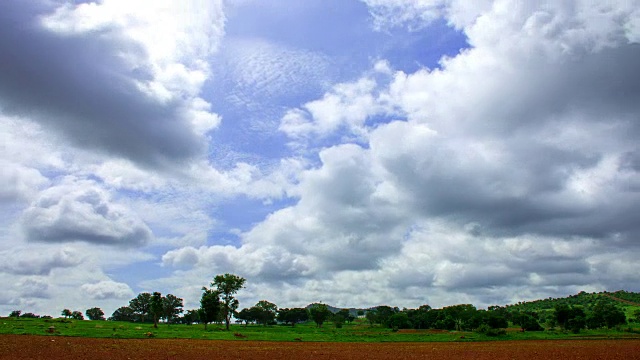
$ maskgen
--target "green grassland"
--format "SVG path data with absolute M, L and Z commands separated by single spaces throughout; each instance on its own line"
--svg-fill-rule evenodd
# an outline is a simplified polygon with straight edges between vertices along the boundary
M 333 342 L 435 342 L 542 339 L 640 339 L 640 323 L 621 329 L 612 329 L 584 330 L 578 334 L 557 330 L 534 332 L 521 332 L 517 329 L 507 329 L 507 335 L 492 337 L 473 332 L 454 331 L 402 330 L 394 332 L 390 329 L 377 326 L 371 326 L 359 321 L 337 328 L 331 323 L 327 323 L 320 329 L 312 323 L 299 324 L 294 327 L 282 325 L 263 326 L 259 325 L 232 325 L 231 330 L 227 332 L 222 325 L 210 325 L 206 331 L 203 325 L 160 324 L 156 330 L 152 324 L 142 324 L 125 322 L 54 319 L 0 318 L 0 334 L 21 334 L 51 336 L 66 336 L 108 338 L 170 338 L 224 340 L 244 341 L 248 340 L 271 341 L 310 341 Z

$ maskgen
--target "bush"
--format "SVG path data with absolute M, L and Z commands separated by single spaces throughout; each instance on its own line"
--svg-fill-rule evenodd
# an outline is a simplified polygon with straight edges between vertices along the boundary
M 486 324 L 481 324 L 476 330 L 476 332 L 483 334 L 487 336 L 495 337 L 496 336 L 506 335 L 506 330 L 504 329 L 497 328 L 493 328 Z

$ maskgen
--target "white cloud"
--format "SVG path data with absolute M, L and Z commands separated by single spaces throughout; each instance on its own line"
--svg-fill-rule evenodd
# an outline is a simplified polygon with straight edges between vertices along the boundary
M 472 47 L 451 58 L 443 58 L 440 69 L 394 74 L 390 85 L 369 82 L 370 76 L 331 91 L 321 99 L 290 110 L 281 123 L 281 129 L 293 139 L 310 134 L 336 133 L 341 141 L 357 132 L 377 111 L 349 111 L 356 109 L 397 109 L 405 118 L 368 129 L 366 145 L 329 145 L 319 153 L 319 167 L 303 171 L 295 188 L 289 193 L 300 197 L 297 204 L 275 212 L 242 236 L 240 247 L 211 247 L 176 250 L 166 254 L 163 263 L 201 270 L 203 263 L 253 276 L 257 289 L 273 287 L 265 293 L 289 304 L 322 300 L 340 305 L 392 303 L 413 306 L 426 302 L 439 306 L 469 301 L 481 305 L 573 293 L 582 289 L 601 290 L 620 285 L 636 290 L 640 284 L 629 277 L 636 263 L 621 254 L 638 253 L 635 241 L 640 229 L 631 215 L 638 212 L 636 186 L 640 174 L 636 165 L 638 125 L 634 120 L 640 110 L 635 99 L 640 93 L 636 60 L 640 50 L 629 30 L 637 21 L 637 8 L 624 1 L 595 7 L 584 1 L 532 3 L 501 1 L 464 8 L 460 2 L 426 2 L 418 3 L 379 1 L 377 11 L 390 4 L 392 13 L 404 10 L 423 13 L 400 16 L 401 21 L 425 21 L 441 15 L 465 31 Z M 607 260 L 621 255 L 620 272 L 604 265 Z M 277 269 L 281 276 L 271 279 L 269 269 Z M 250 254 L 264 251 L 255 261 Z
M 74 268 L 83 262 L 83 256 L 75 250 L 71 248 L 63 248 L 53 249 L 47 248 L 41 252 L 36 252 L 30 249 L 23 248 L 7 250 L 0 251 L 0 259 L 2 259 L 0 267 L 0 272 L 16 275 L 47 275 L 53 270 L 59 268 Z
M 24 211 L 21 221 L 27 240 L 54 243 L 81 241 L 97 244 L 111 245 L 128 247 L 144 245 L 152 239 L 151 229 L 126 207 L 112 201 L 109 194 L 92 181 L 67 178 L 61 184 L 49 188 L 41 192 L 38 198 Z
M 132 289 L 126 284 L 107 280 L 94 283 L 83 284 L 80 288 L 86 295 L 93 299 L 101 300 L 108 299 L 131 299 L 134 295 Z

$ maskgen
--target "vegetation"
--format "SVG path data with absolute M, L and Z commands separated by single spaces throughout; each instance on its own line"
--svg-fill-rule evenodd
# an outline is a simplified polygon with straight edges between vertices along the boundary
M 235 295 L 244 287 L 246 279 L 232 274 L 216 275 L 208 288 L 203 286 L 199 309 L 183 310 L 183 299 L 171 294 L 164 296 L 159 292 L 141 293 L 129 301 L 129 305 L 118 308 L 108 320 L 113 324 L 111 336 L 135 333 L 130 331 L 117 331 L 133 328 L 137 330 L 153 327 L 147 336 L 199 338 L 198 333 L 207 338 L 206 334 L 212 331 L 207 324 L 217 324 L 212 330 L 219 331 L 222 324 L 227 332 L 232 328 L 231 319 L 235 318 L 240 325 L 234 325 L 234 337 L 245 338 L 244 332 L 249 331 L 253 337 L 269 341 L 274 334 L 305 335 L 320 341 L 336 341 L 334 335 L 346 336 L 345 341 L 366 341 L 371 334 L 376 339 L 407 331 L 428 336 L 429 340 L 448 339 L 448 335 L 431 337 L 435 334 L 465 333 L 464 338 L 554 338 L 572 335 L 597 336 L 601 334 L 639 334 L 637 328 L 640 324 L 640 304 L 636 303 L 639 294 L 621 291 L 613 293 L 581 293 L 564 298 L 551 298 L 502 306 L 491 306 L 486 309 L 477 309 L 473 304 L 459 304 L 436 309 L 426 304 L 414 309 L 404 309 L 383 305 L 367 309 L 340 309 L 321 303 L 315 303 L 303 308 L 279 308 L 276 304 L 262 299 L 253 306 L 238 311 L 239 302 Z M 8 318 L 12 321 L 1 333 L 19 333 L 30 324 L 27 320 L 40 321 L 38 327 L 43 327 L 43 321 L 57 324 L 47 328 L 49 333 L 64 334 L 58 327 L 63 326 L 65 335 L 75 335 L 73 329 L 85 328 L 83 312 L 63 309 L 58 320 L 18 310 L 11 311 Z M 88 319 L 97 324 L 106 321 L 102 309 L 95 307 L 85 310 Z M 422 341 L 427 338 L 408 339 L 403 335 L 393 335 L 393 341 Z M 158 325 L 161 321 L 167 324 L 185 324 L 171 331 Z M 107 336 L 101 331 L 90 331 L 83 335 L 96 336 Z M 334 329 L 329 332 L 323 324 L 330 322 Z M 357 332 L 366 337 L 356 340 Z M 264 335 L 254 327 L 264 328 Z M 238 330 L 237 326 L 242 326 L 242 333 Z M 202 324 L 197 327 L 191 324 Z
M 296 324 L 295 326 L 285 325 L 264 326 L 259 324 L 232 324 L 228 332 L 223 322 L 211 325 L 205 331 L 203 325 L 160 325 L 156 330 L 151 323 L 108 321 L 82 321 L 70 319 L 14 318 L 2 318 L 0 322 L 0 334 L 30 334 L 52 336 L 76 336 L 106 338 L 172 338 L 226 340 L 305 341 L 343 342 L 434 342 L 506 340 L 565 339 L 594 339 L 607 338 L 612 339 L 631 338 L 640 340 L 640 335 L 638 327 L 631 329 L 636 333 L 625 330 L 608 329 L 584 330 L 579 335 L 571 332 L 553 331 L 521 332 L 518 328 L 494 329 L 484 326 L 475 331 L 413 330 L 394 329 L 377 325 L 371 326 L 363 319 L 357 319 L 351 324 L 344 324 L 340 329 L 330 325 L 330 321 L 320 328 L 312 321 Z

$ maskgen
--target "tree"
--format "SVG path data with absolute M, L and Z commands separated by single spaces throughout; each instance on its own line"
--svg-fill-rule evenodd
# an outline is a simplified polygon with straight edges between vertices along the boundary
M 196 323 L 200 321 L 199 313 L 197 309 L 190 309 L 192 310 L 187 310 L 184 314 L 181 322 L 184 324 L 190 325 L 194 323 Z
M 245 323 L 245 328 L 248 324 L 248 323 L 256 321 L 258 317 L 257 313 L 262 310 L 256 308 L 255 306 L 250 308 L 245 308 L 243 309 L 235 315 L 236 318 L 241 321 Z
M 151 294 L 147 292 L 138 294 L 134 299 L 129 301 L 129 306 L 133 311 L 136 316 L 140 318 L 140 321 L 144 323 L 147 315 L 148 317 L 150 310 L 151 298 Z
M 399 310 L 398 308 L 393 308 L 389 306 L 385 305 L 381 305 L 376 308 L 376 321 L 384 326 L 389 326 L 389 320 L 392 315 L 400 311 Z
M 477 312 L 477 310 L 473 305 L 469 304 L 461 304 L 442 308 L 445 316 L 450 316 L 454 321 L 456 330 L 460 331 L 463 330 L 471 330 L 475 327 L 472 321 Z
M 87 309 L 85 313 L 87 317 L 91 320 L 105 320 L 103 310 L 97 307 Z
M 513 315 L 513 323 L 520 326 L 522 331 L 542 331 L 544 330 L 537 320 L 532 314 L 525 312 L 521 312 Z
M 169 294 L 162 298 L 163 306 L 163 316 L 167 321 L 168 323 L 172 323 L 173 320 L 183 312 L 183 299 L 175 296 L 171 294 Z
M 366 312 L 365 317 L 371 326 L 378 321 L 377 312 L 375 309 L 371 309 Z
M 111 321 L 127 321 L 131 322 L 135 321 L 135 314 L 133 310 L 129 307 L 128 306 L 124 306 L 119 308 L 114 311 L 109 319 Z
M 401 312 L 394 314 L 389 318 L 388 323 L 390 328 L 395 329 L 406 329 L 411 328 L 411 322 L 410 322 L 408 314 L 405 312 Z
M 351 323 L 354 319 L 355 321 L 355 316 L 351 315 L 351 313 L 349 309 L 340 309 L 337 314 L 339 314 L 347 323 Z
M 282 322 L 291 324 L 293 328 L 297 322 L 298 323 L 307 321 L 309 317 L 306 309 L 302 308 L 286 308 L 284 309 L 280 309 L 278 313 L 277 319 Z
M 150 314 L 153 316 L 154 328 L 157 328 L 158 324 L 158 320 L 162 317 L 164 308 L 163 307 L 163 298 L 160 292 L 154 292 L 151 298 L 150 305 Z
M 9 317 L 16 317 L 16 318 L 20 317 L 21 313 L 22 313 L 21 310 L 14 310 L 10 313 Z
M 28 312 L 20 315 L 21 318 L 40 318 L 40 316 L 36 314 L 29 312 Z M 81 314 L 80 314 L 81 316 L 83 315 Z
M 199 313 L 200 321 L 204 323 L 205 331 L 207 328 L 207 324 L 216 321 L 221 313 L 222 306 L 219 293 L 215 290 L 202 287 L 203 293 L 200 302 L 201 306 L 198 311 Z
M 309 314 L 309 318 L 310 318 L 316 323 L 317 327 L 322 327 L 323 324 L 332 314 L 327 305 L 320 303 L 316 303 L 311 305 L 308 309 Z
M 231 317 L 239 306 L 239 301 L 235 298 L 235 294 L 245 286 L 246 279 L 233 274 L 226 273 L 223 275 L 216 275 L 211 285 L 211 286 L 216 288 L 220 296 L 222 304 L 222 312 L 225 320 L 226 330 L 229 330 Z
M 571 308 L 565 303 L 559 303 L 555 305 L 554 310 L 554 316 L 557 322 L 562 329 L 564 329 L 568 327 L 568 322 L 570 319 L 571 312 Z
M 277 305 L 265 300 L 261 300 L 254 306 L 258 309 L 257 314 L 257 321 L 265 326 L 269 324 L 274 322 L 278 311 Z
M 83 314 L 79 311 L 73 311 L 71 315 L 71 318 L 75 320 L 84 320 L 84 318 Z
M 64 309 L 63 311 L 62 309 L 61 315 L 65 317 L 66 318 L 64 319 L 69 318 L 72 316 L 72 311 L 68 309 Z
M 590 328 L 597 328 L 605 326 L 610 329 L 618 325 L 622 325 L 626 323 L 626 317 L 625 313 L 611 302 L 603 301 L 598 301 L 594 307 L 592 313 L 587 316 L 587 323 Z

